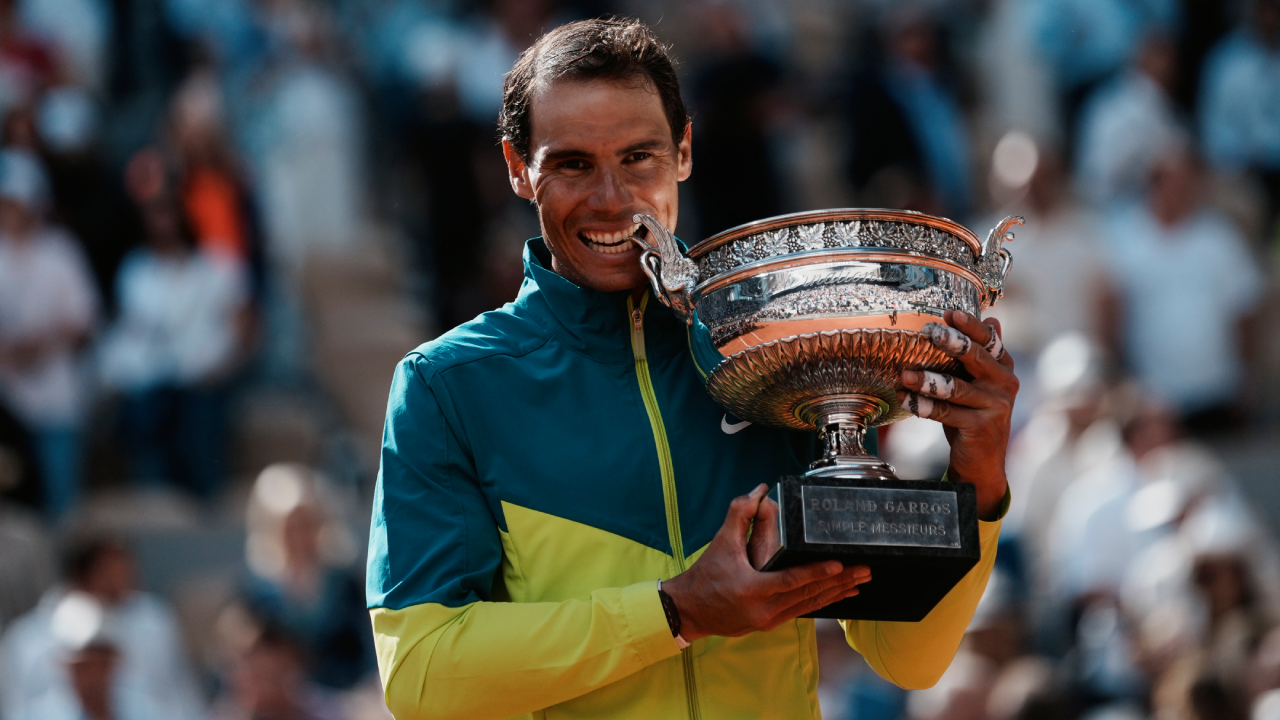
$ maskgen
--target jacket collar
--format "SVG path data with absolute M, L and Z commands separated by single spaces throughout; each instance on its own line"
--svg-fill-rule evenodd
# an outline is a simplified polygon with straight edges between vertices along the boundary
M 579 286 L 551 270 L 551 256 L 541 237 L 527 241 L 524 252 L 524 280 L 515 303 L 569 347 L 595 360 L 610 363 L 632 363 L 634 359 L 631 348 L 631 320 L 627 307 L 628 291 L 607 293 Z M 647 354 L 653 357 L 665 357 L 682 351 L 688 346 L 684 326 L 669 309 L 650 297 L 645 304 L 644 321 Z

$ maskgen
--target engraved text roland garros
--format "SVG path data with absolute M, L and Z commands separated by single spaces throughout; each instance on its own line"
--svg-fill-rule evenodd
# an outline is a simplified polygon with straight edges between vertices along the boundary
M 952 491 L 887 488 L 817 486 L 805 485 L 801 487 L 805 542 L 888 545 L 947 548 L 960 547 L 959 517 L 956 494 Z
M 814 499 L 810 499 L 811 509 L 815 511 L 842 512 L 874 512 L 881 511 L 885 513 L 947 515 L 951 514 L 951 505 L 947 503 L 933 503 L 901 501 L 886 501 L 882 506 L 873 500 L 842 500 L 834 498 Z M 922 523 L 871 522 L 861 521 L 819 521 L 818 528 L 826 532 L 839 531 L 847 531 L 876 534 L 880 533 L 901 534 L 942 535 L 947 533 L 947 526 Z

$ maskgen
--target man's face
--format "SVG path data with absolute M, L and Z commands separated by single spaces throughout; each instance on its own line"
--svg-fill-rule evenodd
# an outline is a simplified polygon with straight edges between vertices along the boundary
M 659 95 L 648 82 L 585 81 L 562 81 L 549 84 L 534 94 L 531 104 L 531 139 L 527 164 L 506 141 L 503 145 L 515 193 L 536 203 L 544 238 L 553 257 L 553 270 L 577 284 L 607 292 L 640 288 L 647 283 L 638 260 L 640 251 L 630 239 L 639 226 L 631 220 L 637 212 L 655 216 L 667 229 L 675 229 L 678 209 L 678 183 L 689 176 L 691 169 L 691 142 L 688 127 L 679 145 L 674 144 Z

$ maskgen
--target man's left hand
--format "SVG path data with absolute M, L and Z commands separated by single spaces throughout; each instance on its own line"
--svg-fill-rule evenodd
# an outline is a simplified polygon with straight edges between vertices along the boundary
M 949 480 L 973 483 L 976 487 L 979 518 L 995 521 L 1007 489 L 1005 462 L 1010 433 L 1011 414 L 1019 383 L 1013 371 L 1014 363 L 1002 344 L 999 322 L 990 318 L 981 322 L 964 311 L 946 311 L 944 324 L 930 323 L 921 331 L 942 351 L 959 360 L 972 377 L 970 381 L 928 371 L 903 370 L 902 379 L 905 390 L 898 392 L 898 399 L 905 409 L 918 416 L 943 423 L 950 450 Z

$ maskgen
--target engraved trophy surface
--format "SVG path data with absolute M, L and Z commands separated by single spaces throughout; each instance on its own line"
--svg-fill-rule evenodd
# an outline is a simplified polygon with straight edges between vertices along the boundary
M 966 377 L 961 363 L 935 347 L 920 331 L 929 322 L 941 322 L 945 310 L 963 310 L 976 316 L 999 299 L 1012 260 L 1003 245 L 1022 218 L 1006 217 L 983 241 L 954 221 L 910 211 L 839 208 L 764 219 L 722 232 L 683 251 L 674 235 L 648 214 L 632 218 L 647 228 L 640 261 L 657 297 L 689 325 L 692 353 L 712 398 L 743 421 L 819 433 L 824 450 L 803 476 L 781 478 L 770 494 L 779 503 L 782 546 L 765 567 L 766 571 L 826 559 L 871 566 L 873 581 L 860 587 L 860 594 L 811 614 L 816 617 L 919 621 L 979 559 L 975 489 L 968 483 L 899 480 L 891 467 L 866 451 L 863 445 L 866 429 L 894 422 L 909 415 L 896 401 L 903 369 L 927 370 Z

